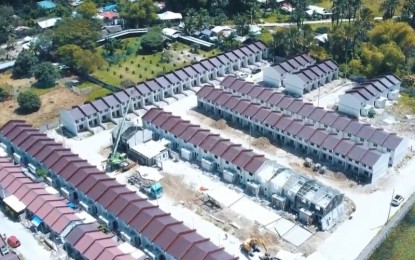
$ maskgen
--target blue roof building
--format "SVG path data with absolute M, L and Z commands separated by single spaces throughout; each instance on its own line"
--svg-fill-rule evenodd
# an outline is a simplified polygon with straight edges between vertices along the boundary
M 43 1 L 37 2 L 37 4 L 40 8 L 45 9 L 52 9 L 56 7 L 56 4 L 54 2 L 45 0 L 46 1 Z
M 111 5 L 104 6 L 102 9 L 103 12 L 112 11 L 116 12 L 117 8 L 117 4 L 109 4 Z

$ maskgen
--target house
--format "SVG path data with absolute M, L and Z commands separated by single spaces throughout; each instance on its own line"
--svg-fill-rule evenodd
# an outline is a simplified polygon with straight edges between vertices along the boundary
M 167 97 L 181 93 L 185 90 L 190 89 L 201 84 L 217 78 L 222 77 L 231 72 L 247 66 L 263 59 L 267 57 L 268 49 L 266 45 L 258 41 L 214 57 L 209 58 L 161 76 L 146 81 L 137 85 L 85 104 L 76 106 L 69 110 L 65 110 L 60 113 L 62 127 L 71 134 L 76 136 L 79 132 L 86 131 L 94 132 L 93 128 L 98 127 L 105 128 L 105 123 L 110 122 L 117 123 L 117 120 L 124 115 L 125 111 L 135 113 L 135 111 L 163 100 Z M 129 98 L 131 98 L 131 104 L 129 108 L 126 108 Z M 197 42 L 202 40 L 194 38 Z
M 227 76 L 220 84 L 223 89 L 236 95 L 269 108 L 273 111 L 289 115 L 317 128 L 323 128 L 334 134 L 342 138 L 347 138 L 356 143 L 363 143 L 365 147 L 373 148 L 382 153 L 390 153 L 389 162 L 389 166 L 395 166 L 404 158 L 409 148 L 409 142 L 393 133 L 388 133 L 382 129 L 378 129 L 352 119 L 343 116 L 333 111 L 329 111 L 322 108 L 316 107 L 310 103 L 287 96 L 282 93 L 273 91 L 268 88 L 250 83 L 232 76 Z
M 162 21 L 179 21 L 183 19 L 182 15 L 179 13 L 175 13 L 170 11 L 166 11 L 166 12 L 159 14 L 157 14 L 158 19 Z
M 111 235 L 105 234 L 98 228 L 98 224 L 93 217 L 85 215 L 85 213 L 73 208 L 67 200 L 56 192 L 51 192 L 51 187 L 40 183 L 36 183 L 30 180 L 24 173 L 21 168 L 8 161 L 8 158 L 0 158 L 0 186 L 7 187 L 7 192 L 11 193 L 25 204 L 26 210 L 25 218 L 31 223 L 32 227 L 48 235 L 48 238 L 63 244 L 69 255 L 75 258 L 90 259 L 108 259 L 97 256 L 102 255 L 106 255 L 111 252 L 115 252 L 124 259 L 138 259 L 127 253 L 122 251 L 118 242 Z M 79 243 L 73 239 L 75 233 L 78 238 L 84 237 L 85 241 Z M 99 237 L 90 237 L 91 232 L 93 234 L 100 234 Z M 11 180 L 9 176 L 11 171 L 14 178 Z M 145 256 L 144 252 L 134 249 L 140 252 L 142 256 Z M 87 247 L 84 246 L 88 243 Z M 88 229 L 83 228 L 88 227 Z
M 309 55 L 305 54 L 301 54 L 289 59 L 281 61 L 277 64 L 264 69 L 263 74 L 263 81 L 268 85 L 274 87 L 278 87 L 282 85 L 284 81 L 286 76 L 297 71 L 315 63 L 315 60 L 310 57 Z
M 320 19 L 330 19 L 333 13 L 324 8 L 318 6 L 310 5 L 308 7 L 307 5 L 307 9 L 305 12 L 309 18 L 317 17 Z
M 45 20 L 37 22 L 37 23 L 41 29 L 47 29 L 55 26 L 58 21 L 62 19 L 58 17 L 56 18 L 52 18 Z
M 285 88 L 286 92 L 296 95 L 302 96 L 303 94 L 308 92 L 321 86 L 337 78 L 338 77 L 339 67 L 333 60 L 326 60 L 316 64 L 312 65 L 293 73 L 288 74 L 285 78 L 283 84 Z
M 252 189 L 259 191 L 253 195 L 258 195 L 261 188 L 261 194 L 271 201 L 275 193 L 287 200 L 286 206 L 278 209 L 286 210 L 290 209 L 297 213 L 301 216 L 301 208 L 306 208 L 313 212 L 311 223 L 317 223 L 324 230 L 330 229 L 341 215 L 343 195 L 336 190 L 327 187 L 302 175 L 278 165 L 275 161 L 271 161 L 263 156 L 232 142 L 228 139 L 221 138 L 218 134 L 214 134 L 209 131 L 160 109 L 151 108 L 143 117 L 143 126 L 153 131 L 156 139 L 163 138 L 168 139 L 171 143 L 171 147 L 185 160 L 198 163 L 203 169 L 217 174 L 223 181 L 242 186 L 248 192 Z M 289 171 L 292 176 L 304 181 L 297 184 L 298 190 L 279 181 L 277 185 L 270 187 L 270 181 L 281 177 L 283 169 Z M 237 107 L 246 111 L 251 110 L 243 105 L 234 105 L 231 94 L 228 102 L 230 106 Z M 203 93 L 206 90 L 204 86 Z
M 152 132 L 148 130 L 135 125 L 132 121 L 126 121 L 122 129 L 120 134 L 121 134 L 119 142 L 119 148 L 117 148 L 121 151 L 127 151 L 132 147 L 136 145 L 150 141 L 152 138 Z M 112 143 L 116 143 L 117 136 L 119 133 L 119 127 L 121 126 L 116 126 L 112 131 Z
M 56 4 L 54 2 L 45 0 L 46 1 L 43 1 L 37 2 L 37 6 L 43 9 L 49 10 L 55 8 L 56 6 Z
M 396 100 L 399 96 L 401 81 L 395 74 L 389 74 L 372 79 L 362 83 L 345 92 L 345 94 L 339 96 L 338 111 L 355 117 L 366 116 L 370 107 L 384 108 L 387 100 Z
M 150 140 L 144 143 L 140 143 L 134 146 L 130 147 L 128 154 L 131 159 L 138 162 L 140 165 L 151 166 L 155 165 L 161 168 L 163 162 L 169 159 L 169 148 L 170 142 L 164 139 L 157 141 Z
M 330 132 L 324 128 L 319 126 L 315 126 L 293 116 L 280 111 L 276 112 L 258 103 L 254 103 L 248 100 L 228 92 L 208 86 L 204 86 L 197 94 L 198 100 L 198 106 L 208 112 L 242 126 L 250 128 L 252 132 L 259 133 L 273 140 L 278 141 L 297 150 L 318 158 L 319 162 L 328 161 L 327 165 L 342 166 L 345 173 L 350 177 L 357 178 L 369 183 L 380 178 L 386 174 L 389 161 L 389 153 L 383 153 L 373 148 L 357 143 L 352 142 L 347 139 Z M 335 121 L 336 117 L 330 117 L 332 114 L 327 114 L 319 121 L 323 124 L 331 124 L 331 121 Z M 345 146 L 345 143 L 349 143 L 349 149 L 336 152 L 336 148 L 341 148 Z M 297 100 L 287 100 L 292 104 Z M 285 102 L 283 97 L 280 102 Z
M 0 141 L 10 156 L 17 158 L 22 165 L 32 164 L 36 167 L 42 167 L 48 170 L 48 175 L 45 179 L 67 199 L 98 219 L 109 229 L 120 234 L 122 239 L 139 248 L 150 251 L 156 258 L 169 260 L 182 259 L 190 259 L 235 260 L 236 258 L 197 233 L 158 207 L 117 181 L 79 157 L 61 144 L 41 133 L 23 121 L 13 120 L 5 124 L 0 130 Z M 95 256 L 86 255 L 85 246 L 80 253 L 94 260 Z M 36 193 L 27 197 L 33 199 L 38 197 Z M 82 245 L 86 241 L 76 243 Z M 15 179 L 13 175 L 7 178 Z M 112 259 L 107 257 L 101 259 Z

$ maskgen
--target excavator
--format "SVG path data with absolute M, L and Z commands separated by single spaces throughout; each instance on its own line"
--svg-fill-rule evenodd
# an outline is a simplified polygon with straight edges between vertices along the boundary
M 253 257 L 255 252 L 259 252 L 260 251 L 259 246 L 260 245 L 264 248 L 265 252 L 264 256 L 260 257 L 261 260 L 271 260 L 275 259 L 269 256 L 271 255 L 267 252 L 267 248 L 265 243 L 262 239 L 256 238 L 248 238 L 250 239 L 246 239 L 241 245 L 241 249 L 245 252 L 250 256 Z

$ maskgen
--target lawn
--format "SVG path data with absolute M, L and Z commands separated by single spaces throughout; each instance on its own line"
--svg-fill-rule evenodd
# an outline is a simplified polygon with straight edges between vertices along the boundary
M 111 91 L 107 89 L 92 83 L 89 82 L 85 82 L 77 86 L 79 89 L 83 89 L 90 88 L 91 90 L 87 95 L 87 101 L 92 101 L 100 97 L 106 96 L 106 95 L 111 93 Z
M 273 12 L 265 15 L 264 15 L 262 19 L 264 23 L 271 23 L 284 22 L 282 23 L 290 22 L 291 18 L 291 15 L 289 14 L 282 14 L 276 11 Z
M 380 17 L 384 14 L 383 13 L 380 9 L 380 5 L 383 0 L 376 0 L 378 1 L 370 0 L 362 0 L 363 6 L 364 6 L 370 9 L 373 13 L 375 17 Z M 332 5 L 332 0 L 321 0 L 321 1 L 316 3 L 315 5 L 323 7 L 329 9 L 331 9 Z M 401 7 L 399 7 L 395 14 L 395 15 L 399 15 Z M 401 6 L 404 1 L 405 0 L 400 0 L 401 4 Z
M 415 205 L 409 212 L 398 226 L 393 230 L 385 241 L 380 246 L 371 257 L 370 260 L 398 259 L 401 260 L 410 260 L 415 259 L 415 250 L 412 249 L 415 247 Z
M 120 57 L 119 61 L 93 73 L 93 75 L 104 82 L 118 87 L 123 80 L 128 79 L 137 82 L 141 82 L 153 78 L 162 73 L 176 70 L 191 63 L 192 60 L 196 58 L 201 59 L 213 56 L 218 54 L 218 50 L 214 50 L 207 52 L 200 50 L 198 54 L 189 53 L 190 47 L 181 43 L 172 44 L 172 47 L 168 51 L 171 55 L 170 62 L 166 63 L 161 62 L 162 52 L 158 52 L 150 55 L 142 55 L 136 53 L 137 47 L 137 38 L 130 38 L 123 41 L 127 47 L 122 50 L 118 50 L 116 55 Z M 100 47 L 98 52 L 103 53 L 102 47 Z
M 405 93 L 401 92 L 401 95 L 397 103 L 393 108 L 396 112 L 402 115 L 409 114 L 415 114 L 415 97 L 407 93 Z

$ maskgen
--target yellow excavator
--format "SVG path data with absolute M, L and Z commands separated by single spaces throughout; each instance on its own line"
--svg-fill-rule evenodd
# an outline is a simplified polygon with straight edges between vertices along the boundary
M 268 255 L 267 248 L 265 243 L 262 239 L 256 238 L 248 238 L 250 239 L 246 239 L 241 245 L 241 249 L 245 252 L 250 256 L 254 256 L 254 253 L 260 251 L 259 246 L 260 244 L 264 249 L 265 253 L 263 257 L 261 257 L 262 260 L 266 260 L 271 259 L 269 253 Z

